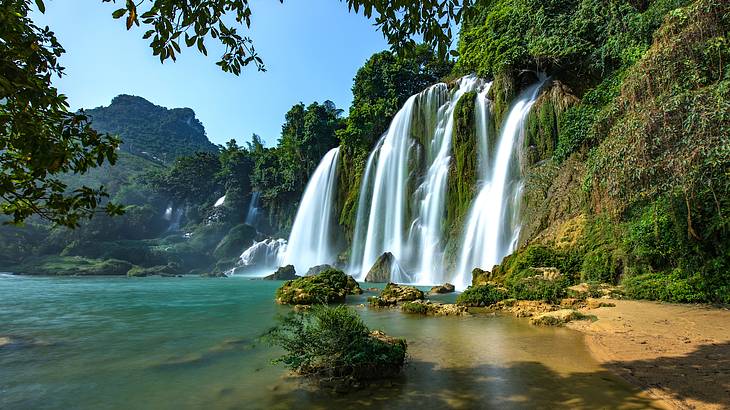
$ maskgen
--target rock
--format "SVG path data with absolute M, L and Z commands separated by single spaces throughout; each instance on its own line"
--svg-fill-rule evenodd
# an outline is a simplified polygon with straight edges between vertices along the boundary
M 506 299 L 495 304 L 492 307 L 498 310 L 507 311 L 514 314 L 517 317 L 532 317 L 544 313 L 558 310 L 558 307 L 546 302 L 542 301 L 516 300 L 512 299 Z
M 589 298 L 591 299 L 586 299 L 587 308 L 590 309 L 595 309 L 603 307 L 615 307 L 615 303 L 606 302 L 602 300 Z
M 586 317 L 579 312 L 573 309 L 561 309 L 551 312 L 544 313 L 533 317 L 530 319 L 530 323 L 534 325 L 545 326 L 561 326 L 571 321 L 584 319 Z
M 585 299 L 589 297 L 591 292 L 590 287 L 587 283 L 581 283 L 576 285 L 568 287 L 566 290 L 569 297 L 579 299 Z
M 429 293 L 434 295 L 439 294 L 453 293 L 455 290 L 455 286 L 449 283 L 445 283 L 445 284 L 438 286 L 436 286 L 432 287 Z
M 420 300 L 424 298 L 424 293 L 420 290 L 412 286 L 400 285 L 392 283 L 388 283 L 381 293 L 379 297 L 376 298 L 379 299 L 377 306 L 389 306 L 397 304 L 398 302 L 402 302 Z
M 326 270 L 330 269 L 334 269 L 334 267 L 328 264 L 324 264 L 320 265 L 317 265 L 309 268 L 305 275 L 306 276 L 313 276 L 318 274 Z
M 496 265 L 493 269 L 494 273 L 478 268 L 473 269 L 472 274 L 472 286 L 482 286 L 490 283 L 495 282 L 495 278 L 499 275 L 496 273 L 498 270 Z
M 378 293 L 382 290 L 380 288 L 374 287 L 371 287 L 364 289 L 369 292 L 374 292 Z
M 276 292 L 276 301 L 281 304 L 304 305 L 334 303 L 339 303 L 344 302 L 346 295 L 361 294 L 362 292 L 358 284 L 352 277 L 337 269 L 328 269 L 314 276 L 308 276 L 286 281 Z
M 175 263 L 169 263 L 166 265 L 160 265 L 148 268 L 145 268 L 137 266 L 132 267 L 127 273 L 127 277 L 142 277 L 158 275 L 159 276 L 168 277 L 175 276 L 180 270 L 180 266 Z
M 582 300 L 573 298 L 565 298 L 560 301 L 560 307 L 563 308 L 578 308 L 583 307 L 584 304 Z
M 295 269 L 293 265 L 285 265 L 287 266 L 280 267 L 272 274 L 261 279 L 265 280 L 293 280 L 299 278 L 296 274 Z
M 417 300 L 412 302 L 405 302 L 402 306 L 402 311 L 408 313 L 438 316 L 465 316 L 469 315 L 466 307 L 453 304 L 447 304 L 433 303 L 429 301 Z
M 538 267 L 534 268 L 529 268 L 536 273 L 535 277 L 536 276 L 540 277 L 545 280 L 550 281 L 555 281 L 561 278 L 562 276 L 561 272 L 557 268 L 551 267 Z
M 400 266 L 398 262 L 390 252 L 385 252 L 379 257 L 368 272 L 365 278 L 365 282 L 380 283 L 390 283 L 395 278 L 408 276 Z

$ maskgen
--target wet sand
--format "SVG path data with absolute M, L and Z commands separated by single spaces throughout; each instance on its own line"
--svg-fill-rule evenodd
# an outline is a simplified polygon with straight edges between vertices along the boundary
M 730 309 L 696 305 L 685 305 L 638 301 L 610 300 L 617 306 L 586 310 L 582 313 L 595 316 L 597 320 L 571 322 L 568 327 L 585 333 L 585 339 L 592 356 L 604 366 L 645 391 L 652 396 L 678 409 L 730 409 Z

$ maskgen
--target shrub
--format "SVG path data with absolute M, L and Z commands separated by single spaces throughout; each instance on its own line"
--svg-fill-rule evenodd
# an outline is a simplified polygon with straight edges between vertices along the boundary
M 284 349 L 285 354 L 276 360 L 299 374 L 344 379 L 366 380 L 392 376 L 398 373 L 404 364 L 407 346 L 406 340 L 387 337 L 381 332 L 370 332 L 357 313 L 343 305 L 335 307 L 314 306 L 306 311 L 296 311 L 279 318 L 279 324 L 265 335 L 269 342 Z
M 700 289 L 702 279 L 700 275 L 695 275 L 688 278 L 680 278 L 678 270 L 669 274 L 659 273 L 651 273 L 631 276 L 624 279 L 622 283 L 626 295 L 633 299 L 657 300 L 662 301 L 680 303 L 694 303 L 708 300 L 708 295 Z
M 516 299 L 525 300 L 541 300 L 556 303 L 566 295 L 566 288 L 569 283 L 564 276 L 554 280 L 548 280 L 538 276 L 531 276 L 522 278 L 515 280 L 510 283 L 512 297 Z
M 581 281 L 592 283 L 606 283 L 615 284 L 621 272 L 621 264 L 610 250 L 604 248 L 600 248 L 587 253 L 584 257 L 581 269 Z
M 506 290 L 491 284 L 484 284 L 486 285 L 471 286 L 457 297 L 457 305 L 475 307 L 492 305 L 507 298 L 508 294 Z
M 429 306 L 424 303 L 410 302 L 406 302 L 402 304 L 402 309 L 404 313 L 420 314 L 425 315 L 429 313 Z

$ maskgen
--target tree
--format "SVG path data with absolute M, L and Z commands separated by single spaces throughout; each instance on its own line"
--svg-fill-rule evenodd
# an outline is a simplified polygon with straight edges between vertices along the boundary
M 146 28 L 143 39 L 150 39 L 150 46 L 163 63 L 167 59 L 175 60 L 177 55 L 182 52 L 182 45 L 195 48 L 207 56 L 206 39 L 217 39 L 224 47 L 224 51 L 217 63 L 223 71 L 240 74 L 242 68 L 252 63 L 261 71 L 265 71 L 264 62 L 257 53 L 250 37 L 241 34 L 235 26 L 224 24 L 224 18 L 232 16 L 237 24 L 250 29 L 252 13 L 248 0 L 146 0 L 136 1 L 126 0 L 125 6 L 113 12 L 113 17 L 120 20 L 123 16 L 128 31 L 134 25 Z M 415 37 L 421 37 L 423 42 L 438 50 L 438 56 L 445 58 L 451 41 L 453 23 L 458 24 L 462 18 L 468 16 L 472 0 L 423 0 L 406 2 L 398 0 L 339 0 L 347 3 L 349 10 L 358 13 L 362 10 L 363 15 L 368 18 L 375 16 L 375 24 L 382 32 L 395 51 L 406 52 L 416 47 Z M 115 4 L 117 0 L 101 0 Z
M 51 83 L 52 77 L 64 75 L 57 60 L 65 51 L 49 28 L 38 28 L 28 16 L 32 0 L 0 0 L 0 103 L 0 213 L 12 217 L 12 222 L 18 224 L 34 214 L 58 224 L 76 228 L 81 218 L 91 218 L 102 204 L 107 214 L 116 215 L 123 212 L 123 208 L 105 200 L 109 196 L 104 187 L 92 188 L 84 186 L 70 192 L 57 176 L 64 173 L 83 173 L 106 162 L 113 164 L 121 141 L 117 138 L 94 131 L 83 113 L 71 113 L 66 99 Z M 112 16 L 117 19 L 124 17 L 127 30 L 134 25 L 146 27 L 143 38 L 150 39 L 150 46 L 162 63 L 182 52 L 181 43 L 207 55 L 206 39 L 216 39 L 226 48 L 217 63 L 223 71 L 240 74 L 242 68 L 252 63 L 260 70 L 266 69 L 249 37 L 241 35 L 235 25 L 250 27 L 252 14 L 248 0 L 125 0 L 125 6 L 113 12 Z M 394 0 L 342 0 L 356 13 L 362 12 L 367 17 L 375 16 L 375 23 L 396 51 L 407 51 L 415 48 L 414 37 L 420 35 L 426 43 L 437 48 L 440 56 L 445 57 L 450 43 L 452 23 L 458 23 L 471 4 L 472 0 L 428 0 L 405 2 Z M 33 0 L 40 12 L 45 12 L 44 0 Z M 233 16 L 234 26 L 227 25 L 223 20 Z
M 69 192 L 67 185 L 58 178 L 63 173 L 83 173 L 106 162 L 114 163 L 119 140 L 108 135 L 102 135 L 92 129 L 85 114 L 69 112 L 67 100 L 51 83 L 51 76 L 64 74 L 57 60 L 64 50 L 48 27 L 42 29 L 33 24 L 29 17 L 30 0 L 3 0 L 0 4 L 0 83 L 0 199 L 0 213 L 11 217 L 11 223 L 20 223 L 33 214 L 58 224 L 73 227 L 78 226 L 80 218 L 90 218 L 108 195 L 104 187 L 94 188 L 83 186 Z M 122 208 L 107 201 L 105 211 L 112 215 L 121 214 Z M 44 3 L 36 1 L 42 12 Z
M 356 74 L 352 90 L 353 98 L 346 129 L 337 133 L 346 151 L 360 155 L 368 152 L 377 138 L 386 130 L 391 120 L 409 96 L 421 91 L 430 85 L 440 80 L 451 71 L 452 63 L 440 60 L 425 44 L 413 48 L 413 52 L 406 56 L 399 56 L 387 51 L 374 54 Z

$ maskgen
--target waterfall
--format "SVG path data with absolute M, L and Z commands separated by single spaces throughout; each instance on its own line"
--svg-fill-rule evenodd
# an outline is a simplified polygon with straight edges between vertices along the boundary
M 226 195 L 224 195 L 219 198 L 218 198 L 214 204 L 215 209 L 216 208 L 221 206 L 225 203 L 226 197 Z
M 270 238 L 255 243 L 241 254 L 239 264 L 241 266 L 256 266 L 264 268 L 276 269 L 283 257 L 283 255 L 286 251 L 287 241 L 283 239 L 276 239 Z
M 182 217 L 183 217 L 184 209 L 180 208 L 175 208 L 171 202 L 167 207 L 163 215 L 163 219 L 169 222 L 168 226 L 167 231 L 176 231 L 180 228 Z
M 361 186 L 355 233 L 353 238 L 351 271 L 362 279 L 379 256 L 386 251 L 390 251 L 404 268 L 403 277 L 391 279 L 401 282 L 434 283 L 441 275 L 444 243 L 442 226 L 445 208 L 446 186 L 451 155 L 451 143 L 454 125 L 453 111 L 458 100 L 467 92 L 476 90 L 483 85 L 483 81 L 473 76 L 468 76 L 459 80 L 456 88 L 450 92 L 447 84 L 439 83 L 409 98 L 393 119 L 389 128 L 368 159 Z
M 336 193 L 339 152 L 339 148 L 334 148 L 325 155 L 311 177 L 307 185 L 301 200 L 283 258 L 281 265 L 293 264 L 300 275 L 306 273 L 310 267 L 322 264 L 330 264 L 334 262 L 336 257 L 336 250 L 334 245 L 331 218 Z
M 515 249 L 518 240 L 520 227 L 518 219 L 522 185 L 518 166 L 513 159 L 517 153 L 524 129 L 524 121 L 536 99 L 541 83 L 529 87 L 519 96 L 510 109 L 503 124 L 495 152 L 489 152 L 488 117 L 488 102 L 484 91 L 478 95 L 475 122 L 477 126 L 479 165 L 479 191 L 471 207 L 464 230 L 460 257 L 458 262 L 457 275 L 454 279 L 455 286 L 462 291 L 471 283 L 471 270 L 476 267 L 490 270 Z
M 245 223 L 252 226 L 255 226 L 260 211 L 259 208 L 260 196 L 260 192 L 256 191 L 252 192 L 248 210 L 246 216 Z

